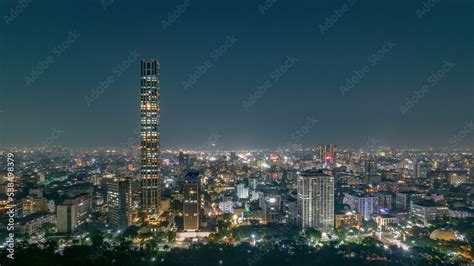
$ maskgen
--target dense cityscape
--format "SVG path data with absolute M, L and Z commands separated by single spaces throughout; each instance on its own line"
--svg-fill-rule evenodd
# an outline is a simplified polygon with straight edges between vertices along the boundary
M 215 143 L 219 137 L 216 133 L 198 150 L 160 150 L 160 63 L 154 59 L 142 59 L 141 63 L 140 116 L 140 145 L 133 140 L 113 149 L 73 149 L 55 145 L 53 136 L 36 148 L 12 148 L 1 151 L 2 169 L 7 169 L 1 180 L 1 204 L 2 262 L 10 259 L 19 265 L 30 265 L 40 261 L 46 265 L 311 265 L 318 263 L 393 265 L 469 265 L 474 259 L 473 243 L 474 239 L 474 157 L 470 149 L 397 149 L 381 146 L 376 139 L 369 138 L 365 146 L 355 150 L 341 148 L 334 144 L 320 144 L 310 148 L 294 142 L 274 149 L 221 151 Z
M 2 239 L 5 239 L 3 257 L 8 256 L 9 240 L 8 235 L 9 217 L 14 217 L 15 260 L 26 264 L 47 256 L 54 262 L 61 257 L 69 263 L 105 263 L 112 266 L 114 258 L 121 265 L 149 264 L 156 260 L 186 263 L 189 257 L 173 257 L 168 254 L 181 254 L 182 249 L 192 249 L 197 253 L 212 252 L 202 263 L 233 265 L 260 265 L 259 261 L 271 263 L 274 253 L 286 252 L 288 256 L 279 260 L 300 256 L 310 264 L 312 254 L 323 253 L 331 259 L 349 263 L 359 261 L 390 264 L 402 261 L 417 261 L 414 265 L 468 263 L 473 257 L 471 246 L 474 237 L 472 180 L 472 153 L 468 151 L 371 149 L 358 151 L 340 150 L 332 145 L 303 149 L 297 144 L 289 149 L 241 151 L 162 151 L 160 182 L 161 194 L 160 203 L 155 216 L 144 215 L 141 206 L 140 156 L 137 148 L 110 150 L 73 150 L 57 147 L 38 149 L 13 149 L 17 169 L 14 177 L 15 195 L 14 215 L 7 216 L 12 210 L 8 197 L 8 178 L 3 178 L 2 195 Z M 228 261 L 231 252 L 240 252 L 245 256 Z M 124 249 L 134 251 L 116 257 Z M 7 153 L 2 153 L 2 161 L 6 161 Z
M 337 266 L 352 265 L 409 266 L 474 265 L 474 0 L 403 0 L 397 1 L 359 0 L 155 1 L 98 0 L 90 1 L 63 1 L 5 0 L 0 2 L 0 266 L 151 266 Z

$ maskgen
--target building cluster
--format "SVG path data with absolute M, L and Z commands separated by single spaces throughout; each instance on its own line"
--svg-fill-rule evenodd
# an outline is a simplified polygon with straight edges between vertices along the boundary
M 339 229 L 348 228 L 359 229 L 373 222 L 381 231 L 393 225 L 403 225 L 410 221 L 425 226 L 447 217 L 462 219 L 474 217 L 474 201 L 473 184 L 474 158 L 471 153 L 458 151 L 397 149 L 368 147 L 364 150 L 337 149 L 335 144 L 323 144 L 310 149 L 296 143 L 285 149 L 224 151 L 212 142 L 202 150 L 162 150 L 160 146 L 160 96 L 159 61 L 152 59 L 141 61 L 140 118 L 139 142 L 126 144 L 116 149 L 68 149 L 60 147 L 50 147 L 35 149 L 19 149 L 15 151 L 23 163 L 15 178 L 17 186 L 16 228 L 20 233 L 32 235 L 42 231 L 48 225 L 53 225 L 57 235 L 81 234 L 90 225 L 97 224 L 118 235 L 132 225 L 138 226 L 141 232 L 156 235 L 166 232 L 175 232 L 178 239 L 185 241 L 206 237 L 222 231 L 222 220 L 234 227 L 249 225 L 282 224 L 303 229 L 314 228 L 329 236 Z M 6 183 L 2 178 L 0 192 L 0 212 L 7 212 L 5 199 Z

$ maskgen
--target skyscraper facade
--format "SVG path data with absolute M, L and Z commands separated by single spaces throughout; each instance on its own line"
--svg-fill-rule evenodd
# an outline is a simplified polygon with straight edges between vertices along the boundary
M 127 178 L 110 178 L 107 183 L 107 202 L 109 206 L 109 213 L 108 222 L 111 227 L 117 230 L 122 230 L 126 228 L 130 225 L 131 221 L 132 197 L 132 186 L 131 179 Z
M 184 221 L 184 231 L 195 231 L 199 230 L 199 226 L 200 198 L 200 176 L 199 172 L 191 172 L 186 175 L 184 183 L 184 201 L 183 205 Z
M 366 177 L 370 177 L 376 175 L 377 171 L 377 163 L 374 158 L 369 158 L 368 160 L 364 162 L 364 173 Z
M 331 232 L 334 226 L 334 177 L 318 171 L 305 171 L 298 176 L 297 185 L 297 224 L 302 228 L 314 228 L 324 232 Z
M 362 215 L 362 218 L 367 221 L 370 220 L 372 214 L 378 213 L 378 197 L 374 195 L 364 194 L 356 194 L 344 193 L 343 203 L 349 205 L 352 211 L 354 211 Z
M 142 204 L 142 210 L 149 215 L 157 215 L 159 210 L 160 196 L 160 180 L 161 176 L 160 165 L 160 99 L 160 84 L 159 80 L 160 66 L 158 60 L 152 59 L 143 59 L 141 62 L 141 100 L 140 104 L 141 144 L 141 154 Z

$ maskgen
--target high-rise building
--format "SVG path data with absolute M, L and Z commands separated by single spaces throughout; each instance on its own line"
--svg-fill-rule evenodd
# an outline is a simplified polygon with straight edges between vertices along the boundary
M 392 209 L 392 194 L 386 193 L 377 193 L 378 199 L 378 203 L 379 211 L 382 213 Z
M 184 231 L 195 231 L 199 230 L 199 223 L 200 201 L 200 176 L 199 172 L 190 172 L 185 176 L 184 185 L 184 201 L 183 205 L 184 221 Z
M 282 203 L 281 196 L 273 193 L 269 193 L 265 194 L 264 193 L 260 194 L 262 195 L 259 199 L 259 206 L 262 210 L 261 216 L 263 224 L 272 223 L 278 223 L 280 219 L 281 203 Z
M 430 181 L 432 190 L 445 190 L 449 189 L 449 182 L 448 177 L 445 171 L 439 170 L 434 170 L 436 171 L 431 171 L 429 172 L 427 177 Z
M 297 203 L 296 198 L 288 198 L 287 205 L 286 203 L 288 219 L 287 222 L 292 225 L 296 225 L 297 223 Z
M 39 212 L 47 212 L 48 210 L 48 201 L 46 198 L 42 197 L 34 197 L 28 196 L 20 200 L 20 207 L 22 211 L 22 216 L 26 216 Z
M 376 175 L 377 171 L 377 165 L 375 159 L 371 158 L 369 160 L 365 161 L 364 166 L 364 173 L 366 177 L 370 177 Z
M 421 176 L 421 162 L 416 162 L 414 165 L 414 177 L 416 178 L 420 178 Z
M 311 170 L 303 172 L 298 176 L 297 183 L 297 224 L 302 228 L 314 228 L 326 232 L 332 231 L 334 224 L 334 177 L 330 175 L 325 174 L 320 171 Z
M 178 158 L 179 165 L 181 172 L 184 172 L 189 170 L 190 168 L 190 163 L 189 154 L 185 154 L 184 152 L 180 152 Z
M 257 190 L 257 187 L 259 183 L 259 181 L 257 177 L 250 177 L 248 180 L 250 189 L 255 190 Z
M 356 211 L 358 213 L 362 215 L 363 219 L 367 221 L 370 220 L 372 214 L 378 213 L 378 197 L 376 196 L 364 194 L 358 194 L 352 195 L 354 194 L 345 193 L 344 196 L 343 203 L 349 205 L 352 211 Z
M 156 216 L 159 212 L 160 194 L 160 181 L 161 177 L 160 164 L 160 89 L 159 75 L 160 67 L 158 60 L 152 59 L 145 59 L 141 61 L 141 100 L 140 104 L 141 144 L 141 172 L 142 186 L 141 190 L 142 194 L 142 208 L 145 213 L 152 216 Z
M 57 233 L 72 233 L 76 231 L 79 227 L 83 225 L 90 214 L 92 209 L 92 197 L 90 193 L 85 193 L 66 200 L 61 204 L 57 206 L 56 216 L 57 228 Z
M 395 207 L 400 210 L 409 210 L 410 208 L 410 202 L 414 199 L 420 198 L 423 194 L 410 192 L 397 192 L 396 195 L 396 203 Z
M 109 207 L 108 220 L 109 225 L 113 228 L 118 230 L 122 230 L 126 228 L 130 225 L 131 221 L 132 197 L 132 184 L 131 179 L 127 178 L 110 178 L 107 183 L 107 202 Z
M 245 185 L 244 183 L 240 183 L 236 185 L 236 194 L 239 199 L 247 199 L 249 196 L 249 190 Z
M 324 162 L 330 162 L 330 163 L 334 162 L 335 158 L 335 145 L 333 144 L 326 144 L 320 146 L 320 159 Z

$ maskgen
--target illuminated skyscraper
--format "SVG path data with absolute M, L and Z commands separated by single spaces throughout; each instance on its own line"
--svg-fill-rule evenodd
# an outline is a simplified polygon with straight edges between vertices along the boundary
M 314 228 L 322 231 L 323 232 L 331 232 L 334 226 L 334 177 L 317 171 L 307 171 L 300 174 L 297 181 L 297 224 L 302 228 Z
M 184 188 L 184 201 L 183 205 L 184 221 L 184 231 L 195 231 L 199 230 L 199 223 L 200 201 L 199 185 L 200 183 L 200 176 L 199 172 L 191 172 L 186 175 L 185 179 Z
M 327 144 L 325 145 L 321 145 L 320 148 L 320 159 L 324 162 L 333 163 L 335 159 L 335 145 L 333 144 Z
M 132 186 L 131 179 L 127 178 L 110 178 L 107 183 L 107 202 L 109 206 L 109 213 L 108 222 L 111 227 L 118 230 L 122 230 L 126 228 L 130 225 L 131 221 L 132 199 Z
M 160 165 L 160 132 L 159 128 L 160 124 L 160 103 L 159 74 L 160 66 L 158 60 L 152 59 L 143 59 L 141 62 L 141 100 L 140 104 L 141 144 L 141 167 L 142 189 L 142 207 L 143 211 L 150 215 L 157 215 L 159 210 L 160 196 L 160 180 L 161 176 Z

